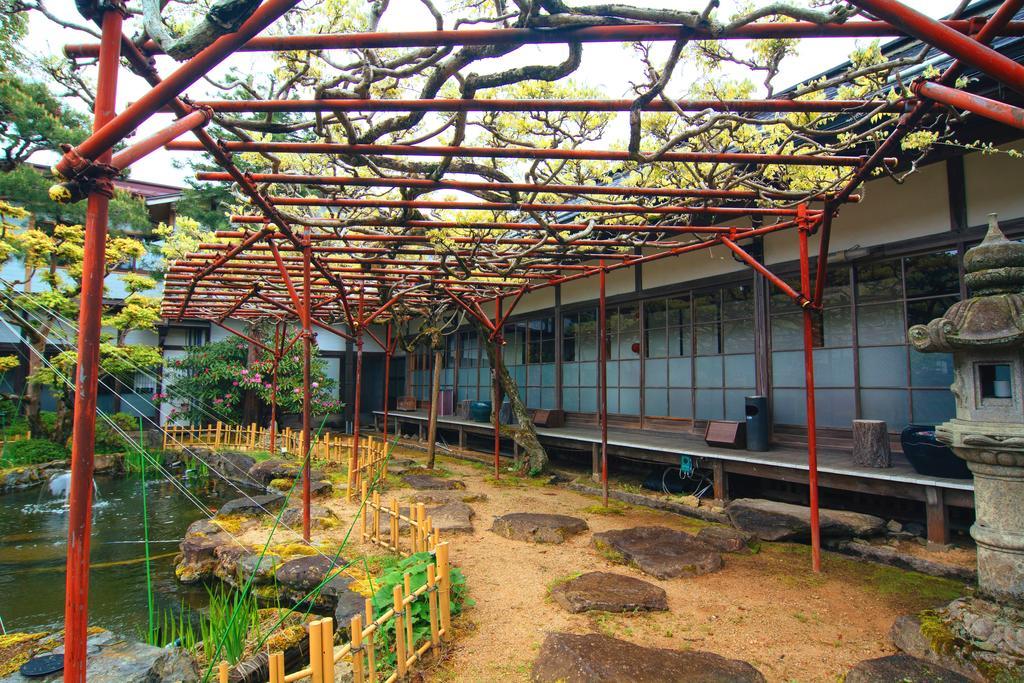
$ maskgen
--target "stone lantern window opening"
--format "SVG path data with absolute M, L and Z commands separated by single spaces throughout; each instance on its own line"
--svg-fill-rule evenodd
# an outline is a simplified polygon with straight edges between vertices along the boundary
M 998 401 L 997 405 L 1001 403 L 1012 403 L 1013 394 L 1012 381 L 1012 371 L 1010 363 L 979 363 L 976 375 L 979 380 L 979 388 L 982 403 L 989 403 L 993 401 Z

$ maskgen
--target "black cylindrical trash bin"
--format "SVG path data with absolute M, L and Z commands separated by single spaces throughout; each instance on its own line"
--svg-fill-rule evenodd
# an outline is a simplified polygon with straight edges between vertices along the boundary
M 768 401 L 766 396 L 746 396 L 745 401 L 745 409 L 747 450 L 756 451 L 768 451 L 770 431 L 768 417 Z

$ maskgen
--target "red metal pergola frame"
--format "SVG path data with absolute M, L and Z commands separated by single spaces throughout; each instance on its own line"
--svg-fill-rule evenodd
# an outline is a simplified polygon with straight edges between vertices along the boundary
M 99 58 L 93 135 L 76 147 L 68 147 L 55 169 L 88 199 L 75 404 L 67 563 L 65 681 L 85 681 L 86 638 L 93 457 L 107 210 L 111 176 L 159 147 L 209 153 L 223 171 L 198 174 L 201 180 L 231 182 L 249 199 L 253 213 L 231 217 L 240 229 L 218 233 L 226 242 L 204 244 L 169 269 L 162 312 L 167 319 L 204 318 L 266 350 L 276 362 L 301 339 L 304 358 L 303 469 L 304 535 L 309 535 L 310 352 L 314 327 L 351 339 L 357 348 L 356 381 L 360 383 L 364 334 L 370 334 L 385 350 L 385 391 L 400 318 L 432 308 L 455 306 L 500 340 L 505 321 L 526 293 L 597 274 L 599 283 L 601 471 L 607 499 L 607 441 L 605 280 L 607 272 L 685 253 L 718 247 L 727 249 L 795 301 L 803 309 L 813 570 L 820 570 L 812 318 L 822 299 L 832 219 L 843 203 L 860 200 L 856 190 L 879 166 L 892 164 L 900 142 L 938 102 L 1018 127 L 1024 122 L 1021 109 L 954 89 L 956 77 L 967 64 L 1018 92 L 1024 92 L 1024 67 L 987 46 L 998 35 L 1024 35 L 1024 22 L 1013 21 L 1024 0 L 1006 0 L 988 19 L 936 21 L 893 0 L 851 0 L 875 19 L 822 25 L 805 22 L 758 22 L 724 33 L 664 24 L 636 24 L 565 29 L 500 29 L 292 36 L 259 36 L 298 1 L 266 0 L 236 32 L 223 36 L 162 79 L 149 59 L 160 50 L 151 41 L 138 46 L 123 34 L 120 11 L 104 8 L 100 45 L 67 46 L 68 56 Z M 778 100 L 650 102 L 645 111 L 810 112 L 898 113 L 898 124 L 869 157 L 764 154 L 668 152 L 655 162 L 815 165 L 850 168 L 848 179 L 837 193 L 802 198 L 787 193 L 701 188 L 656 188 L 470 181 L 461 178 L 351 177 L 243 173 L 232 160 L 233 152 L 283 152 L 354 156 L 379 155 L 498 159 L 631 160 L 620 151 L 286 142 L 217 141 L 203 128 L 217 112 L 416 112 L 631 111 L 632 100 L 299 100 L 187 102 L 180 95 L 233 52 L 606 42 L 881 36 L 913 36 L 957 59 L 938 79 L 918 82 L 906 100 L 800 101 Z M 468 208 L 504 212 L 581 212 L 617 215 L 620 222 L 605 225 L 555 224 L 555 233 L 539 223 L 500 221 L 465 223 L 433 220 L 337 219 L 329 210 L 429 209 Z M 271 196 L 259 188 L 262 183 L 313 188 L 371 188 L 508 193 L 509 201 L 467 201 Z M 791 228 L 798 233 L 800 271 L 799 291 L 780 279 L 746 250 L 750 239 Z M 118 115 L 113 111 L 120 58 L 152 88 Z M 167 110 L 179 118 L 168 128 L 113 155 L 111 149 L 145 120 Z M 271 347 L 226 324 L 228 319 L 276 322 Z M 685 203 L 656 205 L 599 203 L 592 197 L 648 198 Z M 485 245 L 491 269 L 453 268 L 447 264 L 473 260 Z M 638 253 L 621 253 L 622 234 L 648 234 Z M 638 223 L 643 216 L 688 216 L 690 222 L 663 225 Z M 290 220 L 278 207 L 318 207 L 323 213 Z M 530 248 L 532 260 L 523 266 L 502 245 Z M 809 237 L 820 234 L 816 273 L 810 271 Z M 440 249 L 430 235 L 434 229 L 456 229 Z M 519 193 L 570 198 L 557 201 L 516 201 Z M 495 421 L 494 471 L 498 471 L 500 434 Z M 359 440 L 359 393 L 356 389 L 354 436 Z M 288 340 L 286 323 L 299 322 L 299 333 Z M 382 340 L 370 328 L 371 322 L 387 326 Z M 567 246 L 563 234 L 586 234 Z M 175 141 L 190 130 L 197 141 Z M 729 206 L 709 206 L 707 200 L 729 201 Z M 502 392 L 495 386 L 495 416 Z M 758 205 L 776 199 L 784 206 Z M 493 303 L 493 319 L 483 308 Z M 389 426 L 385 399 L 384 430 Z

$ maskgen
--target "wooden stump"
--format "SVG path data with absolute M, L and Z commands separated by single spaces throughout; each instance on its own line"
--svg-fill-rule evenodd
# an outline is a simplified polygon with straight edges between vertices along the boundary
M 879 420 L 867 420 L 859 419 L 853 421 L 853 461 L 856 465 L 875 468 L 886 468 L 891 466 L 891 452 L 886 422 Z

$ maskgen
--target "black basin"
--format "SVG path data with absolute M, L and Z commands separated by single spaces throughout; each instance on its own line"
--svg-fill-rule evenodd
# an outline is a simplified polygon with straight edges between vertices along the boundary
M 965 462 L 956 456 L 950 448 L 936 439 L 934 425 L 910 425 L 901 432 L 901 441 L 904 454 L 916 472 L 923 475 L 959 479 L 970 479 L 972 475 Z

